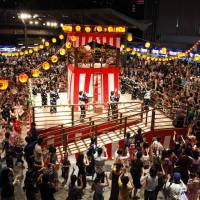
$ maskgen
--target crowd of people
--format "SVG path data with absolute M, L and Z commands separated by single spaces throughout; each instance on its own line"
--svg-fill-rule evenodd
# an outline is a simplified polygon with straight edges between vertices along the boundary
M 52 145 L 45 147 L 43 139 L 38 136 L 36 124 L 32 123 L 24 142 L 20 124 L 26 115 L 26 111 L 31 103 L 30 101 L 28 84 L 21 84 L 16 76 L 23 72 L 31 76 L 31 70 L 56 52 L 56 48 L 52 47 L 48 51 L 42 50 L 26 57 L 1 59 L 0 64 L 0 77 L 12 80 L 9 89 L 0 94 L 5 98 L 1 105 L 0 116 L 0 132 L 4 138 L 1 145 L 0 174 L 0 191 L 2 200 L 15 200 L 15 185 L 22 184 L 27 200 L 55 200 L 55 192 L 67 187 L 64 198 L 68 200 L 77 200 L 83 198 L 88 186 L 93 193 L 91 198 L 95 200 L 103 200 L 105 188 L 109 187 L 109 200 L 125 200 L 136 199 L 155 200 L 162 193 L 166 200 L 195 200 L 199 199 L 200 179 L 200 120 L 199 111 L 200 107 L 199 94 L 199 83 L 197 67 L 193 64 L 182 62 L 157 63 L 140 59 L 136 57 L 127 60 L 126 67 L 121 70 L 121 94 L 130 92 L 133 99 L 140 98 L 144 100 L 145 109 L 149 106 L 160 108 L 168 114 L 169 110 L 175 110 L 174 126 L 179 127 L 189 127 L 188 134 L 185 138 L 174 132 L 172 145 L 166 149 L 161 142 L 159 137 L 155 137 L 152 142 L 147 142 L 142 134 L 142 130 L 138 129 L 137 134 L 129 133 L 124 134 L 124 143 L 116 150 L 114 161 L 108 161 L 107 149 L 98 145 L 96 136 L 91 137 L 91 142 L 86 152 L 78 155 L 76 159 L 76 165 L 73 166 L 67 151 L 61 160 L 58 159 L 56 148 Z M 33 96 L 41 92 L 42 106 L 47 105 L 47 92 L 52 92 L 52 105 L 57 105 L 54 100 L 58 98 L 56 92 L 60 87 L 60 83 L 66 68 L 62 58 L 58 63 L 53 65 L 49 71 L 42 70 L 42 79 L 35 79 L 32 90 Z M 110 98 L 112 115 L 115 116 L 115 105 L 118 100 L 112 91 Z M 15 167 L 21 167 L 25 172 L 25 178 L 15 175 Z M 79 100 L 85 102 L 86 98 L 81 90 Z M 110 172 L 106 171 L 106 162 L 112 165 Z M 85 109 L 82 105 L 81 117 L 85 118 Z M 52 106 L 51 112 L 56 112 L 56 107 Z M 88 176 L 92 177 L 92 181 L 88 181 Z
M 185 61 L 169 62 L 165 63 L 139 59 L 136 57 L 132 58 L 127 61 L 126 67 L 122 69 L 121 74 L 121 93 L 130 92 L 133 99 L 139 98 L 144 100 L 144 105 L 156 107 L 157 109 L 161 109 L 170 117 L 174 116 L 174 126 L 179 127 L 187 126 L 192 120 L 198 116 L 199 104 L 199 86 L 200 82 L 198 68 L 195 63 L 189 63 Z
M 96 136 L 91 137 L 90 145 L 85 153 L 80 153 L 76 158 L 76 164 L 73 166 L 66 150 L 63 160 L 58 160 L 56 149 L 52 144 L 45 149 L 43 139 L 37 135 L 37 130 L 33 122 L 31 128 L 25 139 L 26 142 L 19 141 L 20 137 L 12 138 L 12 131 L 7 128 L 4 139 L 2 143 L 1 157 L 0 190 L 2 200 L 15 199 L 15 185 L 22 184 L 27 200 L 36 200 L 40 199 L 45 200 L 55 200 L 54 194 L 65 186 L 66 191 L 63 197 L 68 200 L 75 200 L 82 199 L 86 190 L 94 191 L 90 199 L 99 200 L 104 199 L 104 188 L 108 187 L 108 192 L 106 195 L 109 200 L 126 200 L 135 199 L 156 200 L 158 196 L 163 195 L 166 200 L 181 200 L 185 199 L 192 200 L 197 200 L 199 197 L 200 181 L 200 160 L 199 156 L 200 150 L 200 143 L 193 134 L 184 137 L 178 134 L 174 130 L 173 143 L 167 150 L 162 144 L 159 137 L 155 137 L 151 142 L 147 142 L 146 138 L 143 137 L 141 128 L 137 132 L 133 137 L 128 131 L 124 136 L 124 143 L 116 150 L 113 161 L 108 161 L 108 154 L 106 148 L 98 145 Z M 16 166 L 21 167 L 25 172 L 25 178 L 19 176 L 15 176 L 15 170 Z M 110 171 L 105 170 L 108 163 L 112 166 Z M 197 133 L 200 134 L 199 130 L 195 130 Z

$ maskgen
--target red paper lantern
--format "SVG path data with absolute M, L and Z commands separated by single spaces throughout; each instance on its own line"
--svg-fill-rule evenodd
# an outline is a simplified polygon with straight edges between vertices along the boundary
M 19 75 L 19 81 L 22 83 L 26 83 L 28 80 L 28 75 L 24 73 L 23 73 Z

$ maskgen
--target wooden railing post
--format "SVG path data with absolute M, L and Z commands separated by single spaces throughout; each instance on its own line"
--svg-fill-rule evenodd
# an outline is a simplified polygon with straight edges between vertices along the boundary
M 127 125 L 127 117 L 125 117 L 124 128 L 124 135 L 126 135 Z
M 124 114 L 120 113 L 120 135 L 122 131 L 122 119 L 123 121 L 122 117 L 124 117 L 122 115 Z
M 32 122 L 35 123 L 35 109 L 36 108 L 32 107 L 32 119 L 33 117 Z
M 143 121 L 143 109 L 144 105 L 142 101 L 141 106 L 141 121 Z
M 110 121 L 110 104 L 108 102 L 108 121 Z
M 68 144 L 67 135 L 65 135 L 64 128 L 62 124 L 61 127 L 61 131 L 62 141 L 64 153 L 66 156 Z M 62 154 L 62 152 L 60 152 L 62 157 L 61 158 L 61 159 L 65 159 L 64 158 Z M 60 151 L 61 151 L 60 147 L 59 150 Z
M 148 118 L 148 112 L 150 111 L 146 110 L 146 115 L 145 122 L 145 126 L 147 126 Z
M 72 121 L 71 122 L 72 126 L 74 126 L 74 105 L 72 105 L 71 112 L 71 117 Z
M 155 125 L 155 110 L 153 108 L 152 112 L 151 125 L 151 131 L 154 131 Z

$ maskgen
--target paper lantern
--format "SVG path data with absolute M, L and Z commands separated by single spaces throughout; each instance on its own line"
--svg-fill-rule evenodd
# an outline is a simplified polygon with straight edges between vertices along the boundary
M 134 49 L 132 52 L 132 55 L 135 55 L 136 53 L 136 51 Z
M 38 47 L 34 47 L 34 49 L 33 49 L 36 53 L 38 51 Z
M 62 55 L 62 56 L 66 54 L 66 50 L 63 48 L 62 47 L 59 51 L 60 55 Z
M 54 54 L 51 58 L 52 63 L 56 63 L 58 61 L 58 57 L 55 55 Z
M 38 69 L 32 69 L 32 77 L 37 78 L 39 76 L 40 72 Z
M 63 40 L 64 39 L 64 35 L 60 34 L 59 37 L 60 40 Z
M 108 32 L 114 32 L 114 28 L 111 26 L 108 27 Z
M 22 56 L 25 54 L 22 52 L 20 52 L 19 55 Z
M 161 52 L 164 54 L 168 53 L 167 52 L 167 47 L 166 49 L 165 47 L 161 49 Z
M 103 29 L 102 26 L 97 26 L 97 30 L 98 32 L 102 32 Z
M 6 90 L 8 87 L 8 80 L 0 80 L 0 90 Z
M 70 42 L 66 42 L 66 47 L 67 49 L 71 48 L 71 43 Z
M 88 26 L 85 27 L 85 32 L 89 33 L 91 30 L 92 29 Z
M 42 49 L 44 48 L 44 45 L 40 45 L 39 48 Z
M 19 75 L 19 81 L 22 83 L 26 83 L 28 80 L 28 75 L 24 73 L 23 73 Z
M 123 49 L 125 48 L 125 45 L 123 44 L 121 44 L 120 48 Z
M 182 56 L 182 52 L 178 52 L 177 56 L 178 54 L 178 58 L 181 58 Z
M 130 32 L 127 36 L 127 41 L 130 42 L 133 40 L 132 34 Z
M 28 55 L 28 50 L 25 50 L 25 55 Z
M 200 59 L 200 55 L 196 54 L 195 53 L 194 60 L 195 61 L 199 61 Z
M 29 51 L 29 54 L 32 54 L 33 52 L 33 50 L 31 48 Z
M 150 48 L 151 45 L 150 42 L 146 42 L 145 45 L 146 48 Z
M 140 57 L 142 55 L 139 53 L 137 53 L 137 56 Z
M 56 38 L 52 38 L 52 42 L 55 43 L 57 42 Z
M 76 31 L 79 32 L 81 31 L 81 26 L 77 25 L 75 28 Z
M 46 41 L 45 44 L 46 48 L 47 47 L 50 45 L 48 41 Z
M 114 31 L 122 33 L 125 32 L 125 27 L 123 27 L 119 26 L 121 27 L 116 27 L 116 30 Z
M 77 36 L 71 36 L 71 41 L 74 42 L 75 42 L 77 38 L 75 37 Z
M 65 25 L 62 27 L 63 31 L 68 32 L 72 32 L 72 26 L 70 25 Z
M 47 61 L 42 63 L 42 68 L 45 70 L 49 70 L 50 66 L 50 65 Z
M 129 52 L 131 51 L 131 48 L 128 47 L 127 49 L 126 47 L 126 51 Z

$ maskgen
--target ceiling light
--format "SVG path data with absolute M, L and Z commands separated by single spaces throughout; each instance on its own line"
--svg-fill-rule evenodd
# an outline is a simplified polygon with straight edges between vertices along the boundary
M 62 24 L 61 22 L 60 27 L 63 27 L 63 23 Z
M 23 20 L 28 19 L 30 19 L 32 16 L 30 14 L 26 13 L 21 13 L 19 16 L 19 18 Z
M 33 21 L 30 21 L 29 24 L 33 24 Z
M 52 24 L 49 22 L 46 23 L 48 27 L 49 26 Z
M 34 19 L 38 17 L 38 14 L 34 14 L 33 17 Z
M 38 25 L 40 23 L 37 21 L 35 21 L 35 25 Z

